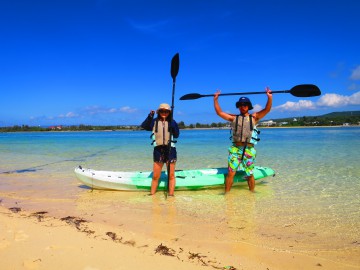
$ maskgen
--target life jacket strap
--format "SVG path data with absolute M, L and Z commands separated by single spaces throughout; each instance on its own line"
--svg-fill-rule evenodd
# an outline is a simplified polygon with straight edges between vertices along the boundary
M 158 117 L 155 121 L 155 133 L 159 132 L 158 131 L 158 124 L 159 120 Z
M 253 129 L 253 121 L 252 123 L 253 119 L 251 114 L 249 115 L 250 121 L 250 128 L 251 132 Z

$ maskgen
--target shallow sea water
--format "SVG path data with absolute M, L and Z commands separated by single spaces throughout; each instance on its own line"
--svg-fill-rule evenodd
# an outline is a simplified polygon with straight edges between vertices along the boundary
M 161 191 L 151 198 L 143 192 L 94 191 L 81 185 L 76 179 L 72 169 L 79 165 L 101 170 L 143 171 L 152 169 L 152 148 L 148 131 L 94 132 L 4 133 L 0 133 L 0 201 L 9 208 L 15 203 L 27 209 L 39 210 L 43 207 L 57 215 L 66 214 L 70 211 L 97 221 L 124 224 L 124 228 L 131 230 L 135 222 L 151 222 L 151 226 L 138 233 L 151 234 L 157 232 L 159 238 L 180 238 L 184 241 L 193 241 L 207 239 L 212 242 L 231 244 L 243 242 L 275 249 L 301 252 L 312 255 L 317 254 L 339 261 L 346 261 L 356 265 L 360 260 L 353 255 L 360 254 L 360 127 L 331 127 L 327 128 L 263 128 L 260 135 L 261 140 L 257 146 L 257 165 L 272 167 L 276 172 L 276 176 L 265 179 L 265 183 L 257 185 L 255 194 L 250 193 L 246 187 L 237 187 L 224 197 L 222 189 L 177 192 L 174 200 L 166 200 Z M 182 130 L 177 146 L 178 152 L 177 169 L 193 169 L 226 166 L 227 149 L 230 144 L 230 130 Z M 191 230 L 192 225 L 202 227 L 201 233 Z M 136 221 L 130 219 L 130 213 L 139 213 Z

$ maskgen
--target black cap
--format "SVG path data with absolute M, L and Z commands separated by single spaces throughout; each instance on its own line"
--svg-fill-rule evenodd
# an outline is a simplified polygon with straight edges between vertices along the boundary
M 252 111 L 253 107 L 251 101 L 246 97 L 240 97 L 239 101 L 237 102 L 236 103 L 236 108 L 239 108 L 240 104 L 247 104 L 250 111 L 251 109 Z

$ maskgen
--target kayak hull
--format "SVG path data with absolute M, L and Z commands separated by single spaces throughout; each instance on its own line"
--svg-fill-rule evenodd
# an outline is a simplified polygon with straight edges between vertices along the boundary
M 99 171 L 79 166 L 80 167 L 75 168 L 75 174 L 78 180 L 85 185 L 94 189 L 116 190 L 127 191 L 149 191 L 151 186 L 152 176 L 152 172 L 147 171 L 143 172 Z M 205 168 L 207 169 L 187 170 L 176 170 L 175 174 L 176 180 L 176 185 L 175 190 L 197 190 L 224 187 L 225 178 L 227 173 L 227 168 Z M 266 177 L 275 175 L 275 172 L 271 168 L 256 166 L 254 170 L 254 177 L 256 182 L 260 182 Z M 247 185 L 246 174 L 242 171 L 240 171 L 235 174 L 233 186 Z M 163 190 L 167 188 L 167 183 L 168 179 L 167 172 L 163 171 L 159 180 L 158 190 Z

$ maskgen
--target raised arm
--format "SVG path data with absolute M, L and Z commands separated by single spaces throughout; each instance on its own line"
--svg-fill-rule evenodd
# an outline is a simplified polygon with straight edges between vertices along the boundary
M 142 122 L 141 127 L 142 128 L 148 131 L 151 131 L 153 127 L 152 126 L 153 116 L 154 118 L 155 111 L 151 110 L 146 119 Z
M 223 112 L 220 106 L 218 101 L 219 95 L 221 92 L 219 89 L 214 95 L 214 107 L 216 114 L 225 120 L 229 121 L 233 121 L 235 117 L 235 115 L 230 114 Z
M 256 120 L 256 122 L 258 121 L 267 115 L 270 111 L 272 107 L 272 93 L 269 87 L 266 87 L 266 94 L 268 98 L 266 105 L 264 109 L 258 112 L 253 114 Z

